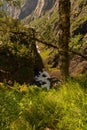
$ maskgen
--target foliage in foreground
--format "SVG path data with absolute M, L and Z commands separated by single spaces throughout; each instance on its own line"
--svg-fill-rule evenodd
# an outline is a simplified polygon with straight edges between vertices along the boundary
M 4 83 L 0 83 L 0 130 L 43 130 L 47 127 L 52 129 L 53 130 L 87 130 L 87 95 L 85 91 L 81 88 L 80 84 L 76 81 L 70 81 L 67 83 L 65 83 L 57 88 L 58 89 L 52 89 L 48 91 L 44 89 L 38 88 L 37 86 L 33 86 L 25 85 L 25 84 L 21 86 L 19 84 L 15 83 L 14 86 L 8 85 Z M 84 87 L 84 82 L 83 85 Z

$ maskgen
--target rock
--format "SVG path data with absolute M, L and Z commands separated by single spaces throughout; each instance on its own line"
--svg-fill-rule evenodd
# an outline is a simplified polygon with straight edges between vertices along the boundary
M 87 21 L 86 21 L 81 24 L 79 26 L 74 32 L 73 30 L 73 35 L 83 34 L 84 36 L 87 32 Z
M 21 9 L 21 14 L 20 12 L 19 18 L 22 19 L 28 16 L 28 17 L 32 14 L 34 15 L 31 15 L 35 18 L 38 18 L 39 17 L 47 11 L 51 9 L 54 5 L 56 0 L 27 0 L 24 5 Z
M 71 73 L 71 76 L 74 76 L 79 74 L 82 74 L 85 73 L 86 70 L 87 70 L 87 61 L 83 61 L 78 63 L 78 64 L 74 66 L 74 63 L 73 66 L 71 66 L 71 70 L 70 70 L 71 72 L 70 73 Z M 74 66 L 74 67 L 73 66 Z
M 78 74 L 82 74 L 86 72 L 87 68 L 87 60 L 81 57 L 82 56 L 75 55 L 71 58 L 70 63 L 70 68 L 69 66 L 70 74 L 73 76 Z M 81 47 L 80 52 L 82 55 L 87 56 L 87 46 L 85 43 L 85 45 Z
M 85 46 L 82 46 L 80 51 L 82 55 L 87 56 L 87 44 L 83 45 Z M 85 39 L 87 36 L 86 34 Z

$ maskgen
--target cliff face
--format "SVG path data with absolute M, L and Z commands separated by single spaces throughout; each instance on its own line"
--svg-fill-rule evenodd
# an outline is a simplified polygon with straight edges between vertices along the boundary
M 19 19 L 22 19 L 26 17 L 31 15 L 32 13 L 33 17 L 34 17 L 38 18 L 39 17 L 47 11 L 51 9 L 54 5 L 57 0 L 27 0 L 24 5 L 21 9 L 21 11 L 19 15 Z
M 25 17 L 26 17 L 32 13 L 35 9 L 37 5 L 38 1 L 39 0 L 27 0 L 24 5 L 21 9 L 21 11 L 19 15 L 19 18 L 22 19 Z
M 23 19 L 27 17 L 30 18 L 32 17 L 32 19 L 37 18 L 41 16 L 47 12 L 51 9 L 53 9 L 51 8 L 55 6 L 54 5 L 59 1 L 57 0 L 21 0 L 21 7 L 20 8 L 18 7 L 14 7 L 12 4 L 10 7 L 6 1 L 4 1 L 4 4 L 2 8 L 8 13 L 6 14 L 8 14 L 14 18 L 16 18 Z

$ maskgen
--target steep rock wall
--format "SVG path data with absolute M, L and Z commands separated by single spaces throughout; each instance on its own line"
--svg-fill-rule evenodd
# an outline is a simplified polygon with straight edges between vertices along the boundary
M 21 19 L 22 19 L 27 16 L 31 14 L 35 9 L 37 5 L 38 1 L 39 0 L 27 0 L 24 5 L 21 9 L 21 11 L 19 17 Z
M 52 8 L 57 0 L 27 0 L 24 5 L 21 9 L 20 16 L 19 14 L 19 19 L 22 19 L 32 14 L 35 18 L 38 18 L 39 17 L 44 13 Z

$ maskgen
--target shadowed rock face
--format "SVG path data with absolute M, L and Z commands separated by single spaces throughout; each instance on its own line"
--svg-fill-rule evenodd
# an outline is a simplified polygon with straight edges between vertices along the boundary
M 22 19 L 32 14 L 33 12 L 34 14 L 35 15 L 38 17 L 42 15 L 41 14 L 46 12 L 47 11 L 52 8 L 56 1 L 57 0 L 27 0 L 23 7 L 22 6 L 21 12 L 19 16 L 19 19 Z
M 73 35 L 83 34 L 84 36 L 87 32 L 87 21 L 86 21 L 80 25 L 79 26 L 73 33 Z
M 55 3 L 56 0 L 45 0 L 44 2 L 43 11 L 46 11 L 52 8 L 52 7 Z
M 4 5 L 2 8 L 6 10 L 10 16 L 13 16 L 11 17 L 22 19 L 28 17 L 26 16 L 31 16 L 31 15 L 36 18 L 40 17 L 41 15 L 52 8 L 57 0 L 24 0 L 26 1 L 22 0 L 21 7 L 21 9 L 19 9 L 13 6 L 9 6 L 11 7 L 7 8 L 8 6 L 8 4 L 5 0 Z
M 20 19 L 22 19 L 27 16 L 31 14 L 35 9 L 37 5 L 38 1 L 39 0 L 27 0 L 27 1 L 24 5 L 21 10 L 21 12 L 19 16 Z

